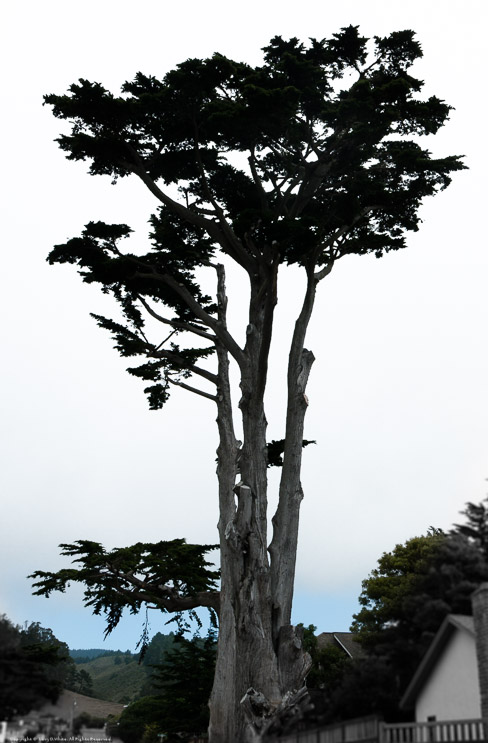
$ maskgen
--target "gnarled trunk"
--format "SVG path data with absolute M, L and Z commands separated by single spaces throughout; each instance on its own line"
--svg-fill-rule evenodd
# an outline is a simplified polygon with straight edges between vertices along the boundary
M 268 291 L 262 291 L 263 284 L 252 287 L 250 313 L 244 362 L 241 367 L 241 409 L 244 437 L 242 448 L 234 435 L 226 350 L 218 347 L 219 367 L 218 422 L 220 437 L 218 453 L 218 471 L 220 502 L 221 591 L 220 626 L 216 671 L 210 706 L 211 713 L 209 730 L 211 743 L 259 741 L 277 715 L 286 713 L 287 707 L 297 704 L 296 694 L 303 686 L 310 661 L 302 649 L 301 636 L 290 624 L 300 496 L 295 498 L 299 474 L 305 410 L 304 394 L 313 355 L 306 351 L 290 357 L 289 388 L 289 410 L 285 450 L 286 472 L 292 472 L 291 490 L 282 485 L 279 499 L 286 501 L 282 516 L 275 521 L 275 537 L 268 556 L 267 525 L 267 471 L 266 422 L 264 400 L 272 314 L 275 301 L 275 277 L 262 277 Z M 222 275 L 219 293 L 220 321 L 225 322 L 225 295 Z M 287 529 L 278 527 L 288 516 L 297 522 Z M 292 347 L 296 350 L 302 339 L 301 335 Z

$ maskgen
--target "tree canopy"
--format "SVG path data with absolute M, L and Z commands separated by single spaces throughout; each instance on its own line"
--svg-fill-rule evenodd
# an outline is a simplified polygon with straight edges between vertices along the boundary
M 435 531 L 421 537 L 414 537 L 380 558 L 378 565 L 363 582 L 363 589 L 359 599 L 362 609 L 355 615 L 352 629 L 357 632 L 363 646 L 388 654 L 388 659 L 408 677 L 430 643 L 447 613 L 471 614 L 471 595 L 478 585 L 488 577 L 487 564 L 479 550 L 461 535 L 448 535 Z
M 356 27 L 350 26 L 327 40 L 311 40 L 308 48 L 296 38 L 285 40 L 276 36 L 264 50 L 264 65 L 254 68 L 217 54 L 207 60 L 189 59 L 160 80 L 138 73 L 117 97 L 98 84 L 83 79 L 71 86 L 68 95 L 46 95 L 56 117 L 73 121 L 72 131 L 57 140 L 70 159 L 90 161 L 89 173 L 118 179 L 135 172 L 162 204 L 151 218 L 150 251 L 122 250 L 121 242 L 132 234 L 129 226 L 89 222 L 80 236 L 56 246 L 49 257 L 50 263 L 76 263 L 85 282 L 96 282 L 119 301 L 126 325 L 97 315 L 96 322 L 113 334 L 117 348 L 124 357 L 146 357 L 146 362 L 128 370 L 152 384 L 146 388 L 152 408 L 160 407 L 168 397 L 171 383 L 184 385 L 190 376 L 216 384 L 216 375 L 198 364 L 215 351 L 215 342 L 220 341 L 241 364 L 242 351 L 219 322 L 216 301 L 201 290 L 197 269 L 210 265 L 220 251 L 252 274 L 265 267 L 273 273 L 279 263 L 297 263 L 323 277 L 339 257 L 352 253 L 378 255 L 405 247 L 405 232 L 419 229 L 418 208 L 423 198 L 449 185 L 451 172 L 464 167 L 457 156 L 434 158 L 417 143 L 419 135 L 434 134 L 448 117 L 450 107 L 435 96 L 419 100 L 422 82 L 409 75 L 408 69 L 422 54 L 412 31 L 395 32 L 388 37 L 374 39 L 373 54 Z M 145 331 L 144 312 L 173 329 L 171 342 L 151 341 Z M 185 333 L 205 341 L 201 348 L 176 343 Z M 346 89 L 341 81 L 353 73 L 357 79 Z M 161 188 L 176 184 L 179 198 L 174 196 Z M 173 316 L 161 315 L 158 305 L 169 309 Z

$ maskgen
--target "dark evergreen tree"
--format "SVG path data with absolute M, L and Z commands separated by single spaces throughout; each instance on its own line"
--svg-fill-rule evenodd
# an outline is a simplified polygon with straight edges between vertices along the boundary
M 61 692 L 72 662 L 68 654 L 67 646 L 57 640 L 50 629 L 42 628 L 39 623 L 32 623 L 22 628 L 15 626 L 4 616 L 0 616 L 0 720 L 8 720 L 16 714 L 24 714 L 48 701 L 55 702 Z
M 121 318 L 94 317 L 100 326 L 110 332 L 122 357 L 140 359 L 128 371 L 145 381 L 151 409 L 161 408 L 174 386 L 209 400 L 217 408 L 221 575 L 219 648 L 211 705 L 210 735 L 212 743 L 244 740 L 246 726 L 257 737 L 294 698 L 290 692 L 301 689 L 309 662 L 290 623 L 300 504 L 303 494 L 300 480 L 307 382 L 315 356 L 304 344 L 318 286 L 344 255 L 382 255 L 406 246 L 406 232 L 418 230 L 420 202 L 449 185 L 451 173 L 464 167 L 457 156 L 435 158 L 418 143 L 421 136 L 435 134 L 448 118 L 450 107 L 436 97 L 421 98 L 422 82 L 410 75 L 410 67 L 423 53 L 411 30 L 368 41 L 352 25 L 327 39 L 302 42 L 275 37 L 264 50 L 263 64 L 253 67 L 217 54 L 206 60 L 190 59 L 160 79 L 138 73 L 116 97 L 100 84 L 82 80 L 72 85 L 67 95 L 46 95 L 56 117 L 70 121 L 73 129 L 58 140 L 69 159 L 88 161 L 91 175 L 107 175 L 114 181 L 135 174 L 160 204 L 151 221 L 150 248 L 131 242 L 129 225 L 88 222 L 82 234 L 54 247 L 49 262 L 76 264 L 85 282 L 97 284 L 120 304 Z M 268 454 L 264 400 L 268 379 L 268 364 L 281 272 L 289 264 L 302 273 L 302 304 L 292 333 L 287 378 L 286 427 L 278 458 L 283 463 L 278 505 L 272 520 L 272 537 L 268 540 L 267 485 Z M 227 322 L 225 265 L 231 263 L 242 273 L 248 288 L 248 315 L 240 336 L 231 334 Z M 243 443 L 236 440 L 229 363 L 238 369 Z M 216 291 L 203 290 L 205 272 L 212 275 Z M 177 587 L 171 598 L 176 611 L 180 607 Z M 133 607 L 133 587 L 122 596 Z M 149 601 L 157 599 L 154 586 Z
M 152 638 L 144 655 L 143 664 L 151 667 L 162 663 L 166 653 L 173 649 L 176 637 L 174 633 L 164 634 L 157 632 Z
M 197 637 L 190 640 L 181 635 L 175 636 L 175 648 L 166 652 L 163 663 L 156 666 L 153 675 L 153 683 L 162 692 L 161 708 L 166 732 L 174 735 L 182 731 L 186 732 L 189 736 L 206 733 L 209 721 L 209 701 L 214 677 L 217 643 L 214 631 L 210 631 L 204 639 Z
M 93 680 L 89 672 L 84 669 L 79 669 L 73 664 L 64 682 L 64 688 L 87 696 L 93 696 Z
M 161 696 L 146 696 L 132 703 L 124 709 L 120 717 L 115 724 L 110 725 L 110 734 L 126 743 L 139 743 L 143 738 L 147 726 L 155 726 L 158 733 L 163 734 L 165 725 L 161 710 Z
M 466 517 L 466 523 L 460 524 L 454 524 L 453 533 L 457 533 L 463 535 L 480 549 L 484 557 L 488 562 L 488 498 L 485 498 L 483 502 L 476 504 L 467 501 L 465 509 L 460 513 Z

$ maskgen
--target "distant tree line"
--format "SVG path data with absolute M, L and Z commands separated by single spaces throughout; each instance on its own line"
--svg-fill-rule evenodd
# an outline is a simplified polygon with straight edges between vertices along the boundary
M 78 664 L 87 663 L 98 657 L 125 656 L 129 655 L 135 658 L 139 655 L 128 650 L 124 651 L 118 650 L 94 649 L 70 649 L 69 652 L 71 658 Z

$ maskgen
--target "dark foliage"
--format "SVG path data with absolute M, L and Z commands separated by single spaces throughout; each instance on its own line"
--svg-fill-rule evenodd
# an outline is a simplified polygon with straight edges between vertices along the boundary
M 98 284 L 118 301 L 125 322 L 94 316 L 99 325 L 110 332 L 122 357 L 142 357 L 143 363 L 128 370 L 151 384 L 145 388 L 152 410 L 161 407 L 168 398 L 171 384 L 184 385 L 189 376 L 215 384 L 217 379 L 202 362 L 214 352 L 216 339 L 229 345 L 217 323 L 215 300 L 201 291 L 196 272 L 223 253 L 254 275 L 283 263 L 301 265 L 312 271 L 328 271 L 336 260 L 351 253 L 380 255 L 405 247 L 406 232 L 419 229 L 418 207 L 423 199 L 448 186 L 451 172 L 464 168 L 459 157 L 435 158 L 418 144 L 418 136 L 434 134 L 447 120 L 451 107 L 434 96 L 421 99 L 422 82 L 409 74 L 409 68 L 423 53 L 412 31 L 396 32 L 385 38 L 364 39 L 353 25 L 325 40 L 311 39 L 308 45 L 276 36 L 265 49 L 263 64 L 254 68 L 218 54 L 205 60 L 189 59 L 160 79 L 139 73 L 116 96 L 97 83 L 82 79 L 70 86 L 68 94 L 44 96 L 56 117 L 70 121 L 73 128 L 57 140 L 69 159 L 89 162 L 89 173 L 117 179 L 136 173 L 163 205 L 151 218 L 150 249 L 123 251 L 121 243 L 132 234 L 129 225 L 89 222 L 81 235 L 56 246 L 49 256 L 50 263 L 75 263 L 85 282 Z M 151 317 L 169 326 L 167 339 L 150 340 L 146 320 Z M 203 339 L 202 347 L 174 342 L 181 336 Z M 162 189 L 171 184 L 179 185 L 179 201 Z M 355 79 L 346 88 L 344 80 L 352 73 Z
M 35 595 L 49 596 L 53 591 L 64 591 L 74 581 L 85 585 L 85 606 L 92 608 L 94 614 L 106 616 L 106 636 L 117 626 L 126 607 L 135 615 L 144 606 L 155 606 L 163 612 L 175 612 L 175 618 L 182 630 L 186 626 L 183 611 L 187 611 L 192 619 L 199 620 L 192 608 L 201 605 L 200 595 L 215 593 L 219 574 L 205 558 L 206 554 L 215 549 L 215 545 L 188 545 L 183 538 L 154 544 L 138 543 L 129 547 L 106 551 L 101 544 L 86 540 L 60 545 L 63 555 L 74 557 L 73 563 L 79 563 L 81 567 L 60 570 L 56 573 L 37 571 L 29 577 L 37 580 L 33 585 Z M 141 639 L 143 649 L 148 645 L 145 631 Z
M 81 727 L 96 728 L 102 729 L 105 724 L 105 718 L 93 716 L 86 712 L 83 712 L 75 717 L 73 727 L 73 732 L 75 736 L 80 735 Z
M 16 714 L 24 714 L 48 701 L 55 702 L 62 690 L 64 682 L 72 664 L 66 644 L 57 640 L 50 629 L 42 628 L 39 623 L 32 623 L 22 628 L 13 625 L 4 615 L 0 620 L 0 719 L 8 720 Z
M 119 719 L 116 728 L 111 729 L 112 734 L 119 738 L 125 743 L 138 743 L 142 740 L 145 730 L 148 725 L 156 725 L 159 732 L 164 731 L 164 719 L 161 712 L 161 698 L 158 696 L 148 696 L 140 699 L 129 705 L 122 713 Z
M 87 696 L 93 696 L 93 680 L 89 672 L 84 669 L 77 669 L 75 664 L 70 669 L 70 671 L 65 679 L 64 688 Z
M 96 648 L 98 649 L 69 649 L 70 656 L 74 659 L 76 664 L 81 664 L 89 662 L 94 659 L 100 657 L 112 656 L 129 655 L 131 654 L 129 650 L 124 652 L 119 650 L 109 650 Z
M 312 661 L 312 666 L 307 678 L 307 688 L 320 689 L 328 696 L 342 677 L 345 669 L 350 663 L 350 659 L 342 649 L 332 645 L 327 645 L 319 648 L 318 639 L 315 633 L 317 628 L 313 625 L 303 628 L 304 634 L 304 647 L 311 657 Z
M 166 733 L 169 740 L 186 740 L 194 734 L 204 733 L 208 726 L 208 702 L 212 686 L 215 665 L 216 643 L 214 632 L 210 632 L 206 638 L 195 637 L 189 640 L 180 635 L 174 636 L 174 647 L 165 653 L 163 662 L 154 666 L 152 684 L 156 692 L 151 696 L 145 696 L 125 709 L 120 717 L 115 734 L 126 743 L 138 743 L 143 739 L 156 739 L 158 734 Z
M 267 444 L 268 467 L 274 466 L 281 467 L 283 466 L 283 455 L 285 447 L 285 439 L 273 440 Z M 302 440 L 302 447 L 304 448 L 311 444 L 316 444 L 316 441 L 306 440 Z
M 189 735 L 203 733 L 208 729 L 209 715 L 208 703 L 212 688 L 215 666 L 217 644 L 214 630 L 203 639 L 195 636 L 191 641 L 180 635 L 175 636 L 175 648 L 166 652 L 164 662 L 156 667 L 153 676 L 155 686 L 160 688 L 163 696 L 161 708 L 164 716 L 166 733 L 175 734 L 183 730 Z
M 483 502 L 476 504 L 467 501 L 465 509 L 460 513 L 466 517 L 466 523 L 462 524 L 454 524 L 453 534 L 460 534 L 465 537 L 483 553 L 485 560 L 488 560 L 488 497 Z
M 172 632 L 167 634 L 157 632 L 152 638 L 143 659 L 143 666 L 152 667 L 161 663 L 168 652 L 172 650 L 178 636 Z

